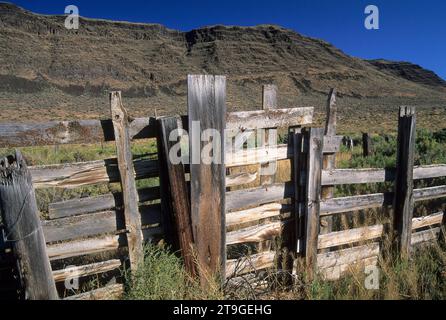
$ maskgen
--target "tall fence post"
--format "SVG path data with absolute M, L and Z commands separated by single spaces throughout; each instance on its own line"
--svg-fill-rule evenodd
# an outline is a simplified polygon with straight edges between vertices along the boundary
M 225 76 L 200 75 L 188 75 L 188 120 L 189 134 L 191 201 L 191 214 L 193 233 L 198 254 L 200 277 L 202 285 L 206 285 L 210 277 L 218 273 L 224 281 L 226 256 L 225 197 L 225 166 L 224 162 L 225 152 L 225 139 L 224 135 L 226 119 L 226 80 Z M 209 159 L 211 148 L 213 156 Z
M 177 152 L 174 156 L 181 159 L 181 150 L 171 149 L 181 141 L 179 131 L 176 132 L 179 134 L 174 136 L 180 141 L 171 141 L 170 136 L 173 131 L 180 129 L 177 123 L 182 120 L 178 117 L 159 118 L 159 123 L 161 143 L 164 155 L 163 160 L 167 169 L 168 180 L 166 182 L 166 187 L 172 201 L 172 205 L 174 213 L 174 220 L 176 225 L 177 235 L 186 270 L 190 275 L 195 276 L 197 273 L 194 258 L 194 241 L 192 233 L 192 226 L 191 222 L 189 197 L 187 185 L 185 178 L 185 172 L 183 162 L 174 163 L 169 155 L 171 151 Z
M 20 152 L 16 151 L 15 157 L 10 156 L 1 160 L 0 167 L 0 205 L 3 222 L 6 230 L 6 240 L 12 243 L 13 252 L 18 262 L 19 272 L 21 279 L 25 289 L 25 298 L 32 300 L 54 300 L 59 298 L 57 293 L 50 263 L 46 249 L 46 244 L 40 222 L 31 175 L 23 158 Z
M 302 197 L 301 208 L 305 221 L 305 226 L 303 229 L 303 252 L 305 259 L 305 263 L 308 274 L 311 278 L 315 273 L 317 265 L 317 255 L 318 239 L 320 228 L 320 210 L 321 188 L 322 163 L 323 151 L 324 129 L 320 128 L 305 128 L 302 132 L 302 136 L 303 140 L 302 145 L 301 159 L 302 165 L 306 168 L 302 174 L 304 179 L 302 179 Z
M 413 172 L 415 147 L 416 123 L 415 107 L 400 107 L 399 111 L 398 134 L 397 156 L 395 186 L 393 207 L 394 205 L 394 233 L 399 254 L 403 257 L 410 257 L 413 210 L 414 206 L 413 191 Z
M 136 270 L 142 262 L 144 257 L 143 252 L 143 240 L 141 223 L 141 219 L 138 207 L 138 196 L 134 173 L 133 159 L 131 150 L 130 139 L 128 115 L 122 104 L 121 95 L 121 91 L 110 92 L 110 105 L 115 138 L 118 166 L 120 176 L 124 208 L 125 223 L 127 231 L 127 237 L 130 265 L 132 270 Z
M 327 137 L 334 137 L 336 134 L 337 114 L 336 97 L 336 89 L 331 89 L 329 95 L 328 95 L 326 115 L 326 122 L 324 135 Z M 323 170 L 330 170 L 335 169 L 336 163 L 336 153 L 329 153 L 323 155 Z M 321 218 L 321 234 L 331 233 L 333 224 L 333 216 Z M 334 194 L 334 186 L 324 186 L 322 189 L 322 198 L 324 200 L 333 198 Z

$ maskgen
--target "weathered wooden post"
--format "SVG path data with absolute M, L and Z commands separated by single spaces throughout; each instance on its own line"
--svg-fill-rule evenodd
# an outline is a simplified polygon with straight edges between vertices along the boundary
M 197 276 L 196 265 L 194 259 L 194 241 L 192 233 L 191 213 L 190 208 L 189 197 L 185 174 L 184 166 L 182 162 L 174 163 L 169 155 L 173 147 L 179 141 L 170 141 L 170 134 L 175 130 L 181 129 L 178 124 L 182 120 L 178 117 L 168 117 L 158 119 L 159 124 L 161 143 L 164 155 L 163 159 L 167 172 L 168 180 L 167 178 L 166 189 L 170 196 L 174 213 L 174 219 L 176 226 L 177 236 L 184 261 L 186 271 L 193 276 Z M 177 150 L 175 156 L 181 158 L 181 150 Z M 179 134 L 176 138 L 180 139 Z
M 318 239 L 320 228 L 320 209 L 322 164 L 323 152 L 324 129 L 320 128 L 306 128 L 302 131 L 301 160 L 301 166 L 305 171 L 301 173 L 304 179 L 301 178 L 301 199 L 300 208 L 305 221 L 305 225 L 303 229 L 303 239 L 302 252 L 305 258 L 305 263 L 308 274 L 310 278 L 314 275 L 317 265 L 317 255 Z
M 331 89 L 328 98 L 327 103 L 325 132 L 324 133 L 325 137 L 334 137 L 336 134 L 337 117 L 336 94 L 336 89 Z M 336 153 L 327 153 L 323 155 L 323 170 L 331 170 L 335 169 L 336 163 Z M 321 218 L 321 234 L 331 233 L 333 226 L 333 216 Z M 322 199 L 329 199 L 333 198 L 334 194 L 334 186 L 324 186 L 322 189 Z
M 226 257 L 225 196 L 225 166 L 224 162 L 225 152 L 224 133 L 226 120 L 226 80 L 225 76 L 199 75 L 188 75 L 188 119 L 190 163 L 191 207 L 191 217 L 193 229 L 193 234 L 198 254 L 200 277 L 202 285 L 206 285 L 210 277 L 219 274 L 224 281 Z M 211 148 L 213 156 L 209 159 Z
M 110 92 L 110 105 L 114 130 L 118 164 L 120 176 L 124 207 L 125 224 L 127 231 L 127 237 L 130 265 L 132 270 L 136 270 L 143 261 L 144 257 L 143 250 L 143 240 L 141 223 L 141 219 L 138 207 L 138 196 L 134 173 L 133 159 L 131 150 L 130 139 L 128 114 L 122 104 L 121 95 L 121 91 Z
M 369 134 L 368 133 L 364 133 L 362 134 L 363 150 L 363 156 L 366 157 L 371 156 L 373 153 L 373 142 Z
M 415 147 L 416 123 L 415 107 L 400 107 L 399 111 L 397 155 L 395 187 L 393 206 L 394 206 L 394 223 L 393 227 L 396 240 L 397 248 L 401 257 L 406 258 L 410 257 L 412 226 L 413 210 L 414 206 L 413 191 L 413 172 Z
M 40 222 L 31 175 L 23 158 L 20 151 L 16 151 L 15 156 L 10 156 L 0 161 L 0 206 L 3 222 L 6 230 L 6 241 L 11 242 L 14 255 L 17 260 L 22 283 L 25 289 L 25 299 L 36 300 L 54 300 L 59 298 L 57 293 L 50 263 L 46 250 L 46 244 Z

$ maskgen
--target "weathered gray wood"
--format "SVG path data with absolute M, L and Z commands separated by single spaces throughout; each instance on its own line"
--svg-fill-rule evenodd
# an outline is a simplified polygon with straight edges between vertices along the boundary
M 61 282 L 67 279 L 78 278 L 106 272 L 111 271 L 117 269 L 121 267 L 121 261 L 118 259 L 113 259 L 107 261 L 99 262 L 78 266 L 69 267 L 64 269 L 53 271 L 53 275 L 55 282 Z
M 126 231 L 126 226 L 124 216 L 121 210 L 115 211 L 113 210 L 68 217 L 52 220 L 46 220 L 42 221 L 42 225 L 47 243 L 48 242 L 52 242 L 75 239 L 90 236 L 109 233 L 115 233 L 119 231 Z M 161 219 L 161 212 L 159 203 L 142 207 L 141 208 L 140 225 L 149 226 L 159 224 Z
M 161 143 L 164 151 L 164 155 L 163 159 L 167 159 L 166 163 L 168 178 L 168 190 L 172 200 L 178 240 L 185 266 L 186 271 L 193 276 L 197 275 L 196 265 L 194 259 L 194 240 L 192 232 L 191 211 L 190 206 L 188 189 L 185 178 L 185 171 L 182 163 L 177 164 L 173 164 L 169 157 L 169 153 L 171 149 L 178 141 L 170 141 L 169 136 L 172 131 L 178 129 L 178 118 L 172 117 L 159 119 L 160 125 L 160 135 L 162 139 Z
M 401 107 L 399 115 L 398 132 L 397 158 L 394 199 L 393 204 L 394 215 L 393 220 L 393 228 L 399 254 L 403 257 L 407 258 L 410 254 L 412 227 L 413 210 L 414 206 L 413 183 L 413 171 L 415 147 L 415 131 L 416 119 L 414 107 Z
M 292 211 L 292 206 L 276 203 L 270 203 L 254 208 L 238 211 L 231 212 L 226 214 L 226 227 L 233 227 L 243 223 L 252 222 L 268 218 L 279 217 L 283 213 Z
M 262 88 L 262 110 L 268 110 L 277 109 L 277 86 L 273 85 L 264 85 Z M 271 175 L 266 173 L 276 172 L 277 168 L 277 161 L 272 161 L 270 162 L 262 163 L 260 167 L 260 185 L 269 185 L 275 183 L 275 174 Z M 263 146 L 269 146 L 269 140 L 276 138 L 273 144 L 273 148 L 277 143 L 277 129 L 266 129 L 263 134 L 261 144 Z
M 329 233 L 330 234 L 319 235 L 318 244 L 318 249 L 323 249 L 354 243 L 374 239 L 381 237 L 384 229 L 383 225 L 376 225 L 372 226 L 358 228 L 335 232 Z
M 62 164 L 40 166 L 30 167 L 31 174 L 33 175 L 33 183 L 36 188 L 47 188 L 51 187 L 70 188 L 76 188 L 82 186 L 106 182 L 119 182 L 120 177 L 116 158 L 100 160 L 86 162 Z M 158 164 L 156 160 L 150 160 L 145 159 L 134 161 L 135 179 L 140 179 L 157 176 L 159 172 Z
M 412 230 L 414 230 L 430 226 L 437 224 L 441 224 L 443 220 L 444 216 L 444 212 L 440 212 L 429 215 L 421 217 L 413 218 L 412 221 Z
M 226 187 L 230 187 L 248 184 L 256 180 L 258 175 L 257 171 L 254 173 L 239 173 L 226 176 Z
M 379 250 L 380 248 L 379 243 L 375 243 L 371 244 L 365 245 L 329 252 L 323 253 L 318 254 L 317 262 L 318 268 L 322 269 L 326 268 L 330 268 L 346 264 L 350 264 L 355 262 L 361 260 L 375 256 L 375 257 L 379 255 Z
M 235 231 L 228 232 L 226 235 L 226 244 L 230 245 L 242 243 L 256 243 L 261 241 L 268 240 L 280 235 L 282 230 L 286 223 L 289 223 L 289 221 L 277 222 L 273 222 L 261 225 L 257 225 L 250 227 L 243 228 Z
M 96 143 L 114 140 L 114 134 L 112 120 L 73 120 L 69 121 L 54 121 L 42 123 L 8 123 L 0 124 L 0 148 L 11 147 L 37 146 L 48 145 L 73 144 L 92 143 Z M 130 136 L 135 139 L 146 138 L 152 138 L 156 136 L 156 127 L 154 122 L 155 118 L 139 118 L 133 120 L 130 124 Z
M 226 119 L 226 129 L 230 130 L 243 131 L 249 129 L 256 130 L 254 129 L 285 127 L 307 125 L 312 123 L 313 119 L 314 107 L 303 107 L 301 108 L 271 109 L 266 110 L 248 111 L 232 112 L 227 114 Z
M 41 228 L 34 190 L 31 175 L 20 152 L 16 151 L 15 156 L 9 156 L 0 160 L 0 206 L 3 224 L 5 225 L 6 237 L 7 241 L 12 243 L 13 252 L 18 264 L 21 281 L 25 290 L 25 298 L 30 300 L 53 299 L 59 299 L 52 274 L 51 266 L 47 254 L 44 236 Z
M 72 241 L 60 243 L 48 244 L 47 246 L 47 250 L 50 260 L 57 260 L 86 255 L 95 254 L 108 251 L 116 250 L 119 248 L 123 248 L 127 246 L 127 241 L 124 233 L 117 235 L 111 235 Z M 143 229 L 144 242 L 150 242 L 157 238 L 159 239 L 164 232 L 160 226 Z
M 141 220 L 138 208 L 138 196 L 134 174 L 133 162 L 130 141 L 130 137 L 128 119 L 128 115 L 122 104 L 120 92 L 110 92 L 110 106 L 115 136 L 118 164 L 124 204 L 125 227 L 127 230 L 129 257 L 132 270 L 136 270 L 142 264 L 144 256 L 143 247 L 143 239 L 141 227 Z
M 272 251 L 265 251 L 260 253 L 249 256 L 246 256 L 239 259 L 232 259 L 227 261 L 226 268 L 226 277 L 231 278 L 245 274 L 251 272 L 256 272 L 260 270 L 270 268 L 274 266 L 276 252 Z
M 441 231 L 440 227 L 435 227 L 437 228 L 433 228 L 426 230 L 422 231 L 413 233 L 411 237 L 411 244 L 412 246 L 420 244 L 424 242 L 430 242 L 438 239 L 439 236 Z
M 49 219 L 55 219 L 77 215 L 107 210 L 121 207 L 123 205 L 122 194 L 120 193 L 110 193 L 94 197 L 80 198 L 73 199 L 49 204 Z M 138 190 L 139 200 L 140 203 L 155 200 L 160 198 L 159 187 L 149 187 Z
M 264 187 L 259 187 L 234 191 L 226 192 L 226 211 L 228 212 L 261 205 L 266 203 L 277 202 L 284 199 L 294 197 L 294 190 L 293 185 L 290 181 L 286 183 L 277 183 L 270 186 Z
M 226 261 L 225 230 L 225 188 L 224 139 L 221 140 L 220 146 L 214 144 L 213 152 L 215 161 L 210 164 L 204 164 L 200 156 L 204 145 L 210 141 L 201 142 L 201 134 L 204 130 L 213 129 L 220 134 L 220 139 L 224 136 L 226 108 L 226 78 L 222 76 L 198 75 L 188 75 L 188 107 L 191 162 L 190 169 L 191 190 L 190 194 L 191 200 L 191 214 L 194 238 L 197 250 L 201 274 L 201 283 L 206 283 L 208 278 L 206 274 L 219 274 L 224 278 L 225 274 L 224 270 Z M 195 132 L 192 128 L 193 121 L 199 121 L 201 132 Z M 196 164 L 195 152 L 199 158 Z
M 303 251 L 305 258 L 306 267 L 310 277 L 315 274 L 317 262 L 317 251 L 318 239 L 320 228 L 320 211 L 321 189 L 321 181 L 323 150 L 323 142 L 324 130 L 320 128 L 312 128 L 308 129 L 304 129 L 302 133 L 303 139 L 303 150 L 307 152 L 300 155 L 306 163 L 305 180 L 302 187 L 304 194 L 302 205 L 303 214 L 305 218 L 305 224 L 303 240 Z
M 371 156 L 373 153 L 373 142 L 369 134 L 368 133 L 364 133 L 362 134 L 363 146 L 363 156 L 366 157 Z
M 367 258 L 349 263 L 343 264 L 328 268 L 320 269 L 320 275 L 324 280 L 329 281 L 338 280 L 344 275 L 349 272 L 353 272 L 363 271 L 366 266 L 376 266 L 378 263 L 378 256 L 372 256 Z
M 326 122 L 324 134 L 324 137 L 329 138 L 335 136 L 336 132 L 337 115 L 336 96 L 336 90 L 332 88 L 329 94 L 327 102 L 326 118 Z M 336 161 L 336 153 L 329 153 L 323 155 L 323 170 L 331 170 L 335 169 Z M 331 232 L 333 227 L 333 219 L 331 216 L 321 217 L 321 222 L 320 233 L 323 234 Z M 322 191 L 321 198 L 322 200 L 334 198 L 334 186 L 329 185 L 322 187 L 321 193 Z
M 123 284 L 111 284 L 113 285 L 108 285 L 102 288 L 97 289 L 76 295 L 70 296 L 65 298 L 64 300 L 109 300 L 120 299 L 124 292 L 124 288 Z

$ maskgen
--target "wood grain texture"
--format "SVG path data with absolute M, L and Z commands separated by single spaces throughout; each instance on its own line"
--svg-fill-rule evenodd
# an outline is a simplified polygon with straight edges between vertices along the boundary
M 330 233 L 319 236 L 318 245 L 318 249 L 323 249 L 333 247 L 364 241 L 378 238 L 382 236 L 383 232 L 383 225 L 376 225 L 372 226 L 358 228 L 335 232 Z
M 51 266 L 47 254 L 44 235 L 41 228 L 35 194 L 30 173 L 20 151 L 16 150 L 15 155 L 1 159 L 0 164 L 0 207 L 7 240 L 12 246 L 12 250 L 16 259 L 21 282 L 24 287 L 25 299 L 36 300 L 53 300 L 58 299 L 55 283 L 52 274 Z
M 335 251 L 323 253 L 318 254 L 317 263 L 319 269 L 330 268 L 346 264 L 350 264 L 370 257 L 374 257 L 379 256 L 380 248 L 379 243 L 366 244 L 368 245 L 356 246 L 351 248 L 343 249 Z
M 185 172 L 183 163 L 173 164 L 169 157 L 170 150 L 178 141 L 170 141 L 169 136 L 171 132 L 178 129 L 178 118 L 172 117 L 159 119 L 161 143 L 164 153 L 163 159 L 166 159 L 166 164 L 168 178 L 167 187 L 172 203 L 174 214 L 174 218 L 176 225 L 177 236 L 186 271 L 193 276 L 197 275 L 196 265 L 194 259 L 194 240 L 192 232 L 191 210 L 189 200 L 189 194 L 185 176 Z
M 430 215 L 421 217 L 413 218 L 412 221 L 412 230 L 414 230 L 434 225 L 438 224 L 442 224 L 442 222 L 444 218 L 444 214 L 443 212 L 439 212 Z
M 271 204 L 262 205 L 258 207 L 253 208 L 244 210 L 231 212 L 226 214 L 226 226 L 231 227 L 239 225 L 244 223 L 258 221 L 258 220 L 280 216 L 283 212 L 289 212 L 292 210 L 291 206 L 277 203 L 269 203 Z
M 102 288 L 97 289 L 76 295 L 70 296 L 65 298 L 64 300 L 111 300 L 120 299 L 124 292 L 124 284 L 114 284 L 112 285 L 108 285 Z
M 111 260 L 88 264 L 79 266 L 71 267 L 59 270 L 53 271 L 53 275 L 55 282 L 61 282 L 67 279 L 79 278 L 101 273 L 103 273 L 117 269 L 121 267 L 121 261 L 118 259 L 113 259 Z
M 311 278 L 316 270 L 317 260 L 318 239 L 320 230 L 320 211 L 321 189 L 321 180 L 323 153 L 323 141 L 324 131 L 320 128 L 311 128 L 302 130 L 303 142 L 303 150 L 307 152 L 301 154 L 306 164 L 306 172 L 305 181 L 302 187 L 304 193 L 302 205 L 305 224 L 303 239 L 303 251 L 305 258 L 306 267 Z
M 261 271 L 259 270 L 270 268 L 274 266 L 274 262 L 276 254 L 276 252 L 272 251 L 266 251 L 260 253 L 249 256 L 246 256 L 239 259 L 232 259 L 227 261 L 226 268 L 226 277 L 231 278 L 242 275 L 247 273 Z
M 437 228 L 433 228 L 426 230 L 413 233 L 411 237 L 411 244 L 412 246 L 421 244 L 425 242 L 429 242 L 437 240 L 439 236 L 441 231 L 441 227 L 435 227 Z
M 225 237 L 225 167 L 224 162 L 207 164 L 203 163 L 200 156 L 197 165 L 194 153 L 200 155 L 206 142 L 201 141 L 201 132 L 207 129 L 214 129 L 223 137 L 225 127 L 226 103 L 226 78 L 221 76 L 188 75 L 188 106 L 190 147 L 191 159 L 190 171 L 191 189 L 190 193 L 191 201 L 191 216 L 193 228 L 193 234 L 197 250 L 200 268 L 204 273 L 225 275 L 224 271 L 226 258 Z M 222 140 L 220 146 L 213 150 L 215 156 L 224 160 L 224 144 Z M 199 121 L 201 131 L 197 132 L 191 129 L 193 121 Z M 201 274 L 201 283 L 206 284 L 206 274 Z
M 398 127 L 397 154 L 396 171 L 393 207 L 394 212 L 393 217 L 393 226 L 394 234 L 399 252 L 402 257 L 408 258 L 410 254 L 411 239 L 412 231 L 412 222 L 414 205 L 413 182 L 413 172 L 415 148 L 415 136 L 416 116 L 414 107 L 400 107 Z
M 118 166 L 123 197 L 125 222 L 125 227 L 127 231 L 128 245 L 130 262 L 132 270 L 137 270 L 138 266 L 142 264 L 143 260 L 143 240 L 141 226 L 141 220 L 138 208 L 138 196 L 134 174 L 132 154 L 130 143 L 130 135 L 129 130 L 128 115 L 122 104 L 120 92 L 110 92 L 110 106 L 114 130 L 118 163 Z
M 75 188 L 98 183 L 109 182 L 119 182 L 120 177 L 116 158 L 100 160 L 86 162 L 62 164 L 40 166 L 30 167 L 31 174 L 33 175 L 33 183 L 36 188 L 47 188 L 51 187 L 68 188 Z M 159 172 L 158 163 L 154 160 L 143 159 L 133 161 L 135 179 L 140 179 L 157 176 Z
M 236 231 L 231 231 L 226 234 L 226 244 L 230 245 L 242 243 L 254 243 L 262 241 L 271 239 L 274 237 L 279 236 L 283 228 L 287 222 L 282 222 L 278 221 L 261 225 L 257 225 L 250 227 L 240 229 Z

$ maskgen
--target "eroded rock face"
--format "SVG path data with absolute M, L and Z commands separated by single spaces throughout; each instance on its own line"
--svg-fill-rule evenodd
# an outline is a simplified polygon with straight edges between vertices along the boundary
M 404 78 L 410 81 L 430 86 L 437 87 L 446 87 L 446 81 L 433 72 L 434 71 L 427 70 L 418 65 L 407 62 L 400 62 L 384 60 L 380 59 L 381 60 L 369 60 L 369 62 L 380 70 L 382 70 L 399 77 Z
M 351 57 L 324 41 L 302 36 L 294 31 L 271 25 L 263 25 L 252 27 L 222 26 L 211 26 L 185 32 L 170 29 L 158 24 L 141 24 L 88 19 L 81 18 L 79 30 L 68 30 L 64 28 L 65 16 L 47 16 L 34 14 L 10 4 L 0 4 L 0 92 L 9 98 L 8 94 L 45 92 L 50 95 L 60 92 L 72 96 L 86 95 L 100 97 L 108 90 L 122 90 L 124 97 L 147 98 L 149 103 L 156 100 L 156 105 L 163 105 L 174 109 L 186 94 L 185 75 L 201 73 L 222 74 L 228 76 L 228 100 L 230 104 L 245 105 L 258 101 L 258 91 L 261 84 L 273 82 L 279 86 L 282 100 L 292 102 L 297 97 L 326 94 L 330 87 L 337 87 L 339 95 L 358 98 L 397 96 L 445 96 L 445 82 L 433 73 L 411 64 L 367 61 Z

